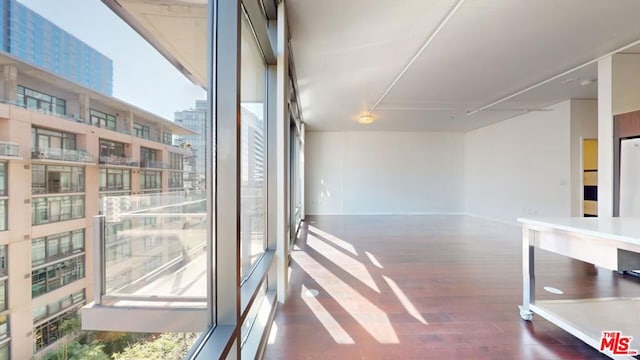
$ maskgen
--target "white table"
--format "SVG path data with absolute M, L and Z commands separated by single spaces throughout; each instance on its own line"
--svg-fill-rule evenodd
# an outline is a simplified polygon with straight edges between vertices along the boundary
M 517 219 L 523 226 L 522 246 L 523 266 L 523 303 L 520 307 L 520 316 L 525 320 L 531 320 L 534 313 L 541 316 L 595 348 L 599 350 L 602 331 L 619 330 L 625 335 L 633 336 L 631 348 L 640 350 L 640 298 L 629 298 L 621 297 L 586 299 L 542 301 L 535 301 L 535 280 L 534 249 L 538 248 L 593 264 L 599 267 L 615 271 L 640 269 L 640 218 L 549 218 L 545 219 Z M 634 359 L 631 357 L 615 356 L 609 351 L 604 351 L 606 355 L 616 359 Z

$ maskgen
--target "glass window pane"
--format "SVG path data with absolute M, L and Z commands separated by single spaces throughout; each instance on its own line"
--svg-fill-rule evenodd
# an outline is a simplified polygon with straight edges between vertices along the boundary
M 4 231 L 7 230 L 7 201 L 5 200 L 0 200 L 0 231 Z
M 241 273 L 244 277 L 249 274 L 250 269 L 264 252 L 266 244 L 266 125 L 265 117 L 266 109 L 266 67 L 259 47 L 247 19 L 243 15 L 241 32 L 241 165 Z

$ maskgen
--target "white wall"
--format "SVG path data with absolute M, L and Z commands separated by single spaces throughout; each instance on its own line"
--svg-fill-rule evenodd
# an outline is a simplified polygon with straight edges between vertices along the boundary
M 615 115 L 636 111 L 640 109 L 640 54 L 617 54 L 612 57 L 612 90 L 612 114 Z
M 392 132 L 307 132 L 305 148 L 305 198 L 307 214 L 403 214 L 460 213 L 464 212 L 464 133 Z
M 598 104 L 598 100 L 571 100 L 571 165 L 571 216 L 582 216 L 584 212 L 582 203 L 583 197 L 583 151 L 582 147 L 583 139 L 598 139 L 598 114 L 597 110 Z
M 465 187 L 466 209 L 468 214 L 514 223 L 518 217 L 537 216 L 571 216 L 570 123 L 571 101 L 566 101 L 547 108 L 551 111 L 532 112 L 466 133 L 465 138 Z

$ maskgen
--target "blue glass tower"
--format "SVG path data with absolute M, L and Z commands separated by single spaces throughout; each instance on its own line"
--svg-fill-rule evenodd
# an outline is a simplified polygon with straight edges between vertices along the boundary
M 113 67 L 112 60 L 102 54 L 22 4 L 14 0 L 0 0 L 0 9 L 2 17 L 3 34 L 0 38 L 0 48 L 4 51 L 25 62 L 36 66 L 84 86 L 107 95 L 112 95 L 113 79 Z

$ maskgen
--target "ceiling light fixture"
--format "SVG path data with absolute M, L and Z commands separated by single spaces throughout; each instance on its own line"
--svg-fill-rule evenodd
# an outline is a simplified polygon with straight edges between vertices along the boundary
M 358 121 L 361 124 L 365 125 L 370 124 L 374 121 L 373 116 L 370 112 L 365 112 L 359 116 Z

